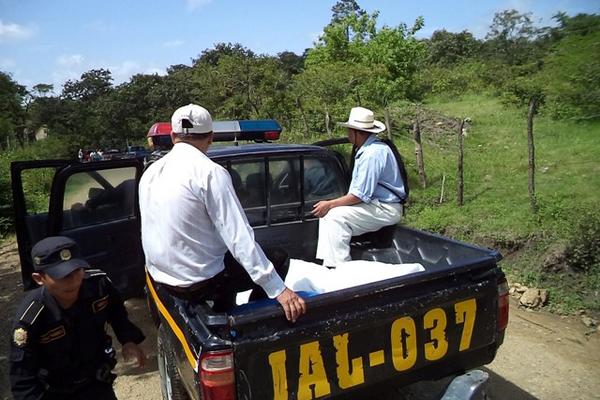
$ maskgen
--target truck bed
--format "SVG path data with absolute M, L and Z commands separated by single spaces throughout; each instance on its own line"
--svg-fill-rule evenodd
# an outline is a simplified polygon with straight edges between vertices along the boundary
M 353 244 L 353 257 L 392 263 L 421 263 L 426 269 L 422 272 L 305 298 L 309 312 L 294 324 L 286 321 L 279 306 L 273 301 L 261 301 L 252 306 L 235 309 L 226 317 L 204 315 L 201 323 L 212 325 L 209 329 L 234 349 L 238 398 L 276 399 L 313 398 L 359 392 L 376 386 L 403 385 L 425 378 L 433 379 L 464 371 L 491 362 L 502 339 L 503 332 L 497 332 L 497 285 L 503 274 L 495 264 L 501 257 L 497 252 L 397 225 L 390 237 L 364 237 Z

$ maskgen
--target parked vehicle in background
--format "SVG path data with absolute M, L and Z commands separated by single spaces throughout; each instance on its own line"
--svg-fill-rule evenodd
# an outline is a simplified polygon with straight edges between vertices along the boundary
M 116 149 L 110 149 L 103 152 L 101 158 L 103 160 L 112 160 L 124 158 L 124 153 L 120 151 L 122 150 Z
M 143 146 L 142 146 L 131 145 L 126 148 L 125 156 L 129 158 L 136 158 L 141 159 L 143 160 L 146 156 L 150 154 L 147 149 Z

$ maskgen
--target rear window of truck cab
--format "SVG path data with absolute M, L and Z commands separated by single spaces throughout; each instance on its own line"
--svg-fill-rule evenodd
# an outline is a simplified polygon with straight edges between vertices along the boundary
M 313 218 L 311 212 L 315 203 L 321 200 L 336 198 L 344 194 L 346 190 L 344 178 L 335 158 L 292 154 L 283 156 L 276 155 L 235 160 L 220 163 L 229 171 L 235 189 L 241 204 L 245 211 L 251 226 L 267 225 Z

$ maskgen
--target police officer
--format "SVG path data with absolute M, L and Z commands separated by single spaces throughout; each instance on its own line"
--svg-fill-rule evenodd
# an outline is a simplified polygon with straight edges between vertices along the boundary
M 145 356 L 138 344 L 144 340 L 144 334 L 128 318 L 126 310 L 118 293 L 104 272 L 90 268 L 89 264 L 81 258 L 77 243 L 66 237 L 57 236 L 43 239 L 34 246 L 31 252 L 34 267 L 33 280 L 41 286 L 29 292 L 18 310 L 11 339 L 10 362 L 10 381 L 14 399 L 41 399 L 45 400 L 66 399 L 116 399 L 112 386 L 115 375 L 111 372 L 116 363 L 115 354 L 110 337 L 105 330 L 109 322 L 121 345 L 125 359 L 132 357 L 136 358 L 139 366 L 144 366 Z

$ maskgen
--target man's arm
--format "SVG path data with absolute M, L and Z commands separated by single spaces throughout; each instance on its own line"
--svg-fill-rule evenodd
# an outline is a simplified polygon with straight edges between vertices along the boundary
M 109 321 L 117 338 L 122 345 L 122 351 L 124 359 L 135 358 L 139 367 L 143 367 L 145 364 L 146 357 L 142 349 L 137 345 L 145 339 L 145 337 L 141 330 L 129 320 L 127 311 L 120 295 L 114 287 L 108 277 L 104 277 L 102 283 L 109 297 L 109 308 L 108 313 L 109 317 Z
M 341 206 L 349 206 L 357 204 L 362 202 L 362 200 L 356 196 L 350 193 L 349 193 L 341 197 L 331 200 L 326 200 L 320 201 L 313 206 L 312 214 L 320 218 L 323 217 L 333 208 Z
M 216 170 L 209 183 L 210 190 L 206 190 L 206 205 L 207 211 L 224 242 L 234 258 L 241 264 L 255 283 L 262 287 L 270 298 L 274 298 L 283 306 L 287 319 L 293 322 L 302 314 L 306 312 L 306 306 L 304 300 L 286 286 L 283 281 L 254 238 L 254 233 L 248 222 L 244 212 L 235 193 L 230 176 L 225 169 L 220 168 Z

